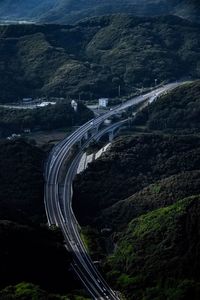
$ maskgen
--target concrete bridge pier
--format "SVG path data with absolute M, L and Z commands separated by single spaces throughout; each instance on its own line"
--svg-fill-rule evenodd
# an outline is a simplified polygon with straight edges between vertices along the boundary
M 99 126 L 95 126 L 97 127 L 93 127 L 93 129 L 89 132 L 91 132 L 91 136 L 96 136 L 94 135 L 98 134 L 99 130 Z

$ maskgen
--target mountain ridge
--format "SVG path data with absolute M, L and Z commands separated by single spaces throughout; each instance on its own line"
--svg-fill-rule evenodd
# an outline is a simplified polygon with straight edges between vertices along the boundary
M 49 0 L 42 1 L 34 0 L 28 2 L 24 0 L 16 1 L 6 0 L 2 0 L 0 8 L 0 18 L 5 20 L 8 19 L 21 20 L 25 19 L 38 22 L 57 23 L 67 24 L 76 22 L 87 17 L 119 13 L 129 13 L 140 16 L 152 16 L 159 15 L 174 14 L 191 19 L 195 20 L 199 19 L 198 13 L 199 9 L 198 1 L 194 0 L 179 0 L 173 1 L 159 0 L 125 0 L 121 1 L 117 0 L 101 0 L 103 1 L 95 0 L 55 0 L 57 1 Z

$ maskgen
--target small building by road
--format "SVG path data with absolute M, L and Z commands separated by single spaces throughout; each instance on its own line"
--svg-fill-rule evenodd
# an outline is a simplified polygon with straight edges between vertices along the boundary
M 75 112 L 77 111 L 78 107 L 78 103 L 74 100 L 72 100 L 71 103 L 71 105 Z
M 22 101 L 24 105 L 28 105 L 32 104 L 33 100 L 32 98 L 23 98 Z
M 108 100 L 110 99 L 106 98 L 100 98 L 99 101 L 99 107 L 104 107 L 105 109 L 108 105 Z

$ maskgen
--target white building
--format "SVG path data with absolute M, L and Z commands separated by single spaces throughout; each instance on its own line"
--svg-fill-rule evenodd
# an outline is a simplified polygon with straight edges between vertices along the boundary
M 77 111 L 78 105 L 76 101 L 74 100 L 72 100 L 71 103 L 71 105 L 75 112 Z
M 100 98 L 99 101 L 99 107 L 107 107 L 108 103 L 108 98 Z

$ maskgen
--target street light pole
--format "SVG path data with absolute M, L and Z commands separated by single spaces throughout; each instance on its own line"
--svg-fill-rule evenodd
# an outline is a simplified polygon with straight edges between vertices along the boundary
M 119 84 L 118 89 L 118 96 L 120 99 L 121 95 L 121 86 Z

